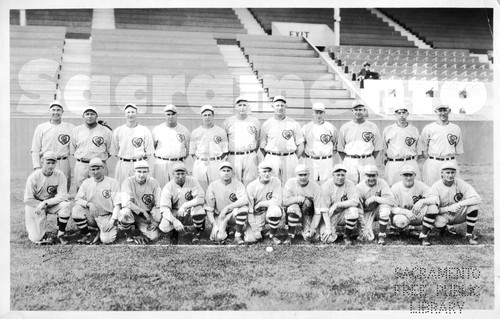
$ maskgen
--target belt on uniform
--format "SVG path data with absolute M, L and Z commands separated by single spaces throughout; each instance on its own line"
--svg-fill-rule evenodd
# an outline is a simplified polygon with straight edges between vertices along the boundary
M 269 154 L 279 156 L 288 156 L 296 153 L 294 152 L 284 153 L 268 152 L 267 153 Z
M 239 152 L 235 152 L 229 151 L 229 155 L 244 155 L 249 154 L 255 152 L 255 150 L 251 150 L 249 151 Z
M 307 154 L 305 154 L 305 157 L 310 158 L 317 160 L 332 158 L 333 156 L 334 155 L 322 156 L 311 156 Z
M 79 162 L 86 163 L 86 164 L 90 163 L 90 160 L 80 159 L 75 159 Z
M 127 162 L 136 162 L 141 160 L 145 160 L 148 158 L 146 157 L 145 157 L 137 159 L 128 159 L 119 157 L 119 160 Z
M 430 159 L 434 159 L 440 161 L 444 161 L 453 160 L 456 158 L 454 157 L 448 157 L 444 158 L 436 157 L 429 156 Z
M 369 155 L 351 155 L 345 154 L 349 157 L 354 158 L 368 158 L 372 156 L 371 154 Z
M 222 158 L 221 156 L 217 157 L 201 158 L 197 156 L 196 157 L 197 159 L 203 161 L 208 161 L 221 160 Z
M 415 159 L 415 156 L 409 156 L 411 157 L 401 158 L 394 159 L 392 158 L 387 158 L 388 161 L 406 161 Z
M 156 158 L 169 161 L 181 161 L 185 159 L 185 157 L 177 158 L 168 158 L 160 157 L 155 155 L 155 159 Z

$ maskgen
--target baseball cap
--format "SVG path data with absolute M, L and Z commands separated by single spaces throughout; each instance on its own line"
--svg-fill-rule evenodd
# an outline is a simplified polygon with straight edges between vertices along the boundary
M 441 170 L 449 169 L 458 170 L 458 167 L 456 163 L 451 161 L 447 161 L 442 165 Z
M 345 165 L 343 164 L 338 164 L 334 165 L 332 172 L 333 173 L 338 172 L 336 171 L 342 170 L 346 172 L 347 172 L 347 169 Z
M 226 161 L 225 161 L 221 163 L 219 168 L 220 170 L 225 167 L 227 167 L 231 169 L 232 171 L 233 169 L 233 167 L 231 163 Z
M 415 168 L 411 165 L 404 165 L 401 169 L 400 173 L 401 175 L 406 174 L 416 174 Z
M 304 164 L 300 164 L 298 165 L 297 165 L 295 169 L 295 173 L 297 174 L 301 172 L 309 172 L 309 168 Z
M 176 106 L 172 104 L 169 104 L 164 107 L 164 112 L 171 111 L 175 113 L 178 113 Z
M 97 111 L 95 107 L 91 106 L 87 107 L 83 112 L 83 114 L 89 111 L 91 111 L 95 113 L 96 115 L 97 113 Z
M 377 168 L 375 165 L 366 165 L 364 168 L 364 173 L 367 174 L 371 174 L 378 173 L 378 169 Z
M 325 107 L 323 103 L 321 103 L 317 102 L 319 103 L 314 103 L 312 107 L 313 110 L 316 111 L 323 111 L 323 112 L 325 111 Z
M 435 104 L 434 107 L 434 111 L 436 111 L 436 110 L 444 108 L 445 109 L 450 109 L 450 106 L 445 104 Z
M 44 153 L 42 157 L 45 160 L 52 160 L 57 161 L 57 155 L 52 151 L 48 151 Z
M 200 114 L 202 114 L 207 110 L 209 110 L 213 112 L 211 113 L 215 113 L 214 110 L 213 106 L 209 105 L 203 105 L 201 108 Z
M 260 163 L 259 162 L 258 169 L 263 169 L 268 168 L 272 170 L 272 165 L 268 162 L 264 161 Z
M 187 168 L 185 164 L 182 162 L 178 162 L 174 164 L 172 168 L 172 172 L 181 171 L 187 172 Z
M 89 167 L 100 166 L 98 167 L 103 167 L 104 165 L 104 164 L 100 158 L 93 158 L 89 163 Z
M 365 107 L 365 104 L 360 100 L 354 100 L 351 106 L 351 108 L 355 108 L 359 106 L 361 106 Z
M 394 112 L 398 111 L 399 110 L 404 110 L 409 111 L 410 102 L 405 100 L 403 104 L 397 104 L 399 105 L 395 107 Z
M 134 169 L 143 168 L 149 168 L 149 166 L 148 162 L 144 160 L 140 160 L 140 161 L 135 162 L 134 167 Z
M 125 111 L 128 107 L 132 107 L 137 110 L 138 110 L 137 106 L 136 105 L 132 103 L 129 103 L 125 105 L 123 109 Z
M 54 106 L 58 106 L 62 108 L 63 110 L 63 107 L 59 101 L 57 100 L 54 101 L 49 104 L 49 109 L 53 107 Z
M 368 62 L 364 62 L 363 64 L 363 68 L 365 66 L 370 66 L 372 65 Z
M 245 101 L 248 102 L 248 100 L 245 96 L 241 95 L 239 96 L 235 99 L 235 104 L 236 104 L 241 101 Z
M 282 101 L 286 103 L 286 100 L 284 96 L 278 95 L 273 98 L 273 103 L 277 101 Z

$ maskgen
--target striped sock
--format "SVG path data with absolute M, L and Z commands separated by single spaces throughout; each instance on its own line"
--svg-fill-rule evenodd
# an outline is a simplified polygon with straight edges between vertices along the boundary
M 60 232 L 65 232 L 66 227 L 69 220 L 69 217 L 58 217 L 58 228 Z
M 195 227 L 197 232 L 202 232 L 204 227 L 203 228 L 205 221 L 205 215 L 194 215 L 196 216 L 192 216 L 193 223 Z
M 245 224 L 247 220 L 247 216 L 248 216 L 247 212 L 241 212 L 237 214 L 235 218 L 236 220 L 236 228 L 235 230 L 237 235 L 239 233 L 241 237 L 242 232 L 243 234 L 243 229 Z
M 80 230 L 83 235 L 85 235 L 89 233 L 88 224 L 87 225 L 87 220 L 86 218 L 82 219 L 75 219 L 74 217 L 74 220 L 77 226 Z
M 475 210 L 467 214 L 466 221 L 467 226 L 466 233 L 472 235 L 472 233 L 478 218 L 478 210 Z
M 423 219 L 422 226 L 422 230 L 421 232 L 423 235 L 427 235 L 429 233 L 433 226 L 435 221 L 436 215 L 425 215 Z
M 388 219 L 384 219 L 380 218 L 379 221 L 379 234 L 382 233 L 380 234 L 385 234 L 386 232 L 387 225 L 389 220 Z
M 354 228 L 356 225 L 357 219 L 346 219 L 345 221 L 346 225 L 345 230 L 345 235 L 346 237 L 350 237 Z

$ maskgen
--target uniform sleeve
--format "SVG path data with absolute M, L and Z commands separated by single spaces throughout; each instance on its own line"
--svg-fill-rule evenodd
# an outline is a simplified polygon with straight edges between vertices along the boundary
M 391 190 L 389 186 L 385 180 L 379 179 L 377 183 L 381 183 L 381 197 L 394 200 L 394 195 Z
M 28 206 L 34 207 L 39 204 L 42 201 L 37 199 L 36 200 L 34 192 L 35 188 L 34 183 L 35 185 L 35 177 L 34 175 L 30 175 L 27 180 L 24 196 L 24 204 Z
M 295 126 L 296 126 L 295 130 L 296 134 L 295 141 L 296 145 L 299 145 L 305 141 L 304 139 L 304 135 L 302 131 L 302 129 L 299 123 L 297 122 L 295 122 Z
M 333 185 L 329 182 L 331 181 L 327 181 L 321 185 L 321 190 L 322 188 L 324 202 L 326 207 L 328 208 L 332 206 L 333 202 L 329 189 L 330 190 L 332 186 Z
M 374 137 L 373 141 L 374 147 L 374 151 L 379 151 L 383 150 L 383 145 L 382 138 L 380 132 L 380 131 L 376 125 L 376 124 L 373 123 L 374 133 Z
M 354 184 L 350 184 L 347 186 L 346 184 L 346 190 L 347 196 L 349 200 L 352 200 L 358 203 L 360 203 L 360 198 L 359 193 L 357 188 Z
M 76 150 L 76 144 L 77 138 L 76 140 L 77 132 L 75 128 L 72 132 L 72 135 L 70 139 L 70 155 L 73 156 Z
M 246 192 L 245 187 L 242 183 L 238 181 L 239 182 L 236 190 L 237 199 L 240 200 L 244 199 L 244 200 L 248 201 L 248 198 Z
M 34 133 L 33 137 L 31 150 L 32 156 L 32 160 L 33 168 L 41 167 L 40 160 L 41 145 L 41 141 L 42 139 L 40 126 L 37 126 Z
M 114 179 L 111 185 L 111 191 L 112 201 L 114 206 L 118 205 L 122 203 L 121 199 L 120 186 L 118 181 Z
M 426 185 L 427 184 L 422 183 L 423 193 L 423 197 L 427 199 L 432 199 L 433 203 L 434 204 L 439 205 L 439 194 L 434 190 Z
M 158 182 L 156 180 L 156 185 L 153 191 L 153 195 L 155 202 L 154 208 L 160 208 L 160 203 L 161 195 L 162 191 L 160 186 Z
M 332 130 L 332 137 L 333 151 L 337 151 L 338 137 L 338 130 L 332 124 L 333 129 Z
M 259 147 L 262 149 L 264 149 L 267 144 L 267 129 L 268 125 L 267 124 L 268 122 L 266 121 L 261 127 L 260 138 Z
M 457 155 L 463 154 L 464 153 L 461 129 L 458 126 L 458 137 L 457 142 L 455 146 L 455 151 Z
M 315 186 L 314 197 L 314 202 L 315 214 L 321 214 L 321 211 L 323 211 L 327 209 L 326 203 L 325 203 L 323 191 L 319 185 L 317 185 Z
M 195 181 L 195 191 L 196 195 L 195 197 L 203 199 L 205 199 L 205 193 L 200 183 L 196 180 Z
M 261 128 L 261 124 L 259 120 L 255 118 L 254 121 L 254 122 L 256 129 L 256 141 L 260 143 Z
M 106 128 L 104 128 L 103 132 L 104 142 L 106 149 L 106 151 L 109 159 L 111 149 L 112 135 L 112 131 Z
M 123 206 L 125 206 L 130 202 L 134 203 L 134 199 L 130 185 L 129 179 L 127 177 L 123 183 L 121 187 L 121 202 Z
M 88 185 L 87 181 L 90 179 L 85 179 L 87 180 L 84 180 L 77 193 L 75 197 L 75 204 L 85 207 L 86 206 L 87 198 L 87 194 L 86 196 Z
M 154 152 L 154 144 L 152 134 L 148 127 L 144 127 L 144 134 L 145 146 L 144 144 L 145 149 L 144 149 L 146 156 L 150 157 Z
M 215 190 L 216 192 L 214 185 L 216 185 L 212 182 L 209 186 L 206 193 L 205 200 L 205 209 L 213 212 L 215 209 L 215 199 L 216 201 Z
M 190 143 L 189 150 L 189 154 L 191 155 L 195 155 L 196 150 L 197 132 L 195 129 L 192 133 Z
M 346 129 L 344 124 L 340 129 L 337 144 L 337 150 L 340 152 L 344 152 L 345 146 L 345 131 Z
M 109 152 L 111 156 L 117 156 L 119 149 L 119 136 L 118 138 L 120 128 L 117 128 L 117 130 L 113 131 Z
M 191 138 L 191 134 L 189 130 L 188 129 L 184 127 L 183 129 L 185 137 L 186 157 L 187 156 L 191 153 L 190 152 Z
M 285 185 L 283 189 L 283 201 L 285 201 L 292 197 L 293 196 L 292 191 L 292 185 L 291 180 L 288 180 Z
M 482 200 L 478 193 L 475 190 L 471 185 L 465 182 L 460 180 L 459 183 L 460 189 L 459 189 L 463 194 L 463 199 L 467 199 L 473 197 L 478 197 L 480 201 L 481 200 Z
M 47 200 L 47 205 L 52 206 L 52 205 L 56 205 L 68 199 L 67 188 L 67 181 L 65 175 L 61 172 L 58 176 L 58 183 L 57 192 L 56 196 L 52 198 Z
M 227 153 L 228 151 L 228 144 L 229 144 L 228 140 L 228 136 L 225 130 L 221 128 L 222 145 L 221 148 L 223 153 Z
M 387 137 L 390 126 L 386 126 L 388 127 L 385 127 L 382 133 L 383 148 L 387 150 L 389 143 L 388 137 Z
M 428 145 L 430 137 L 429 131 L 429 127 L 427 126 L 425 126 L 422 131 L 419 141 L 420 149 L 421 152 L 428 152 Z
M 254 212 L 254 207 L 256 203 L 255 200 L 254 193 L 255 195 L 255 190 L 254 183 L 250 183 L 247 187 L 246 189 L 247 197 L 249 202 L 248 204 L 249 212 L 252 213 Z
M 272 199 L 275 200 L 277 205 L 282 206 L 282 193 L 283 195 L 282 186 L 280 180 L 276 178 L 275 180 L 276 182 L 276 187 L 273 193 Z
M 161 192 L 160 199 L 160 209 L 162 209 L 167 208 L 172 209 L 172 198 L 170 190 L 168 186 L 169 185 L 166 185 Z

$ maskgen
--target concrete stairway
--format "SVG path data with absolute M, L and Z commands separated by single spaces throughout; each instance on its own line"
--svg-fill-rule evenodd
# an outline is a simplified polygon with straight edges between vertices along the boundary
M 266 34 L 260 25 L 255 19 L 249 11 L 248 9 L 244 8 L 233 8 L 233 10 L 236 14 L 246 30 L 247 30 L 248 34 L 257 35 L 264 35 Z

